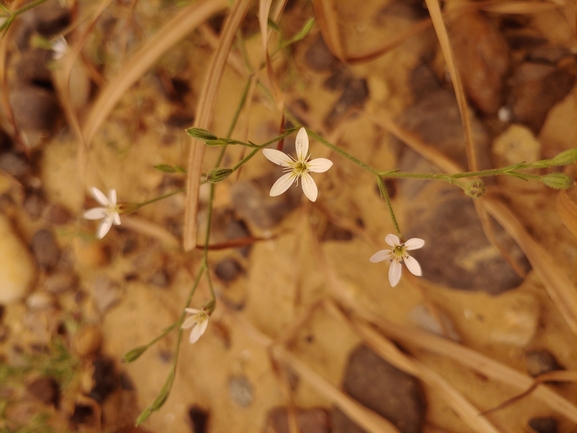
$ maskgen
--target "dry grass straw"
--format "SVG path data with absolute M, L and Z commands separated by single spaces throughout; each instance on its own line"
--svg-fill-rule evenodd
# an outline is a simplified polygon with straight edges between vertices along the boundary
M 276 362 L 287 366 L 309 385 L 314 388 L 324 397 L 341 410 L 354 422 L 370 433 L 399 433 L 398 429 L 387 420 L 362 405 L 341 391 L 290 352 L 254 327 L 238 314 L 227 307 L 225 302 L 219 304 L 231 319 L 252 338 L 268 350 Z M 307 320 L 299 320 L 298 323 L 303 323 Z M 308 311 L 305 316 L 310 317 Z
M 426 0 L 426 2 L 441 49 L 444 56 L 448 71 L 451 77 L 459 110 L 465 136 L 465 145 L 468 164 L 469 171 L 478 171 L 479 169 L 475 151 L 475 146 L 472 133 L 468 106 L 462 82 L 459 74 L 448 34 L 438 0 Z M 510 255 L 506 249 L 499 243 L 495 235 L 483 201 L 474 201 L 475 208 L 481 222 L 484 233 L 491 244 L 495 247 L 511 266 L 521 277 L 525 276 L 523 269 Z
M 451 409 L 476 433 L 500 433 L 486 418 L 479 416 L 479 411 L 453 387 L 439 375 L 416 359 L 402 352 L 389 340 L 385 338 L 371 327 L 359 321 L 352 320 L 339 309 L 333 301 L 327 301 L 326 306 L 328 311 L 340 322 L 345 323 L 370 347 L 382 358 L 400 370 L 419 379 L 432 388 L 436 389 Z
M 332 297 L 339 303 L 366 322 L 373 324 L 385 335 L 394 340 L 413 345 L 454 361 L 489 378 L 510 386 L 523 392 L 533 384 L 533 379 L 497 361 L 447 339 L 391 322 L 381 317 L 359 302 L 343 285 L 329 264 L 322 250 L 318 241 L 313 241 L 313 250 L 320 267 L 324 274 Z M 545 386 L 539 384 L 534 391 L 532 396 L 573 422 L 577 422 L 577 407 Z M 453 397 L 448 397 L 447 404 L 456 404 Z M 452 408 L 460 411 L 464 410 L 463 406 Z M 448 393 L 447 388 L 439 392 Z M 441 387 L 440 382 L 433 386 Z M 430 377 L 431 384 L 435 383 Z
M 80 141 L 80 145 L 78 149 L 78 166 L 79 176 L 83 185 L 85 184 L 85 180 L 87 157 L 87 144 L 76 112 L 72 104 L 70 96 L 70 80 L 73 69 L 94 27 L 101 15 L 113 0 L 103 0 L 91 17 L 90 23 L 79 36 L 74 45 L 70 48 L 70 52 L 65 55 L 62 69 L 57 70 L 54 75 L 59 98 L 68 122 L 72 127 Z
M 571 232 L 575 236 L 577 236 L 577 206 L 569 197 L 566 191 L 562 189 L 558 194 L 556 202 L 559 215 L 561 219 L 565 225 Z
M 331 52 L 341 61 L 346 62 L 346 57 L 342 43 L 338 23 L 338 19 L 336 9 L 336 5 L 333 0 L 313 0 L 313 5 L 317 22 L 323 36 L 324 41 Z
M 7 78 L 7 65 L 9 41 L 13 32 L 14 26 L 19 24 L 13 22 L 0 38 L 0 96 L 2 105 L 10 123 L 14 130 L 13 136 L 17 146 L 26 154 L 29 154 L 29 149 L 25 144 L 19 127 L 15 120 L 9 98 L 9 90 Z M 11 5 L 11 10 L 16 11 L 24 2 L 24 0 L 16 0 Z
M 207 78 L 202 90 L 196 111 L 197 115 L 194 126 L 200 128 L 210 129 L 219 86 L 230 49 L 235 36 L 250 6 L 250 0 L 239 0 L 227 19 L 222 32 L 220 42 L 207 74 Z M 201 169 L 205 151 L 205 145 L 200 141 L 193 139 L 187 165 L 186 200 L 183 241 L 183 246 L 186 252 L 192 250 L 196 245 L 197 219 L 199 192 L 201 177 Z

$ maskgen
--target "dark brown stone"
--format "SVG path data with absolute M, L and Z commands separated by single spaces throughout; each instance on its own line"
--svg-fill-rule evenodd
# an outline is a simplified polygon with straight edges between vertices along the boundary
M 56 266 L 60 258 L 61 252 L 59 245 L 58 245 L 54 236 L 49 230 L 42 229 L 33 236 L 32 243 L 32 250 L 38 264 L 43 269 L 50 270 Z
M 221 280 L 225 282 L 231 282 L 240 276 L 243 272 L 243 268 L 235 259 L 231 258 L 225 258 L 218 263 L 215 268 L 215 273 L 217 277 Z
M 317 38 L 308 48 L 304 55 L 305 62 L 309 68 L 315 71 L 326 71 L 330 70 L 336 65 L 341 62 L 334 56 L 332 54 L 325 43 L 320 33 Z
M 464 88 L 471 101 L 483 112 L 487 114 L 495 114 L 502 104 L 502 99 L 505 76 L 509 69 L 509 55 L 507 43 L 499 30 L 483 15 L 477 12 L 460 14 L 458 18 L 451 21 L 449 26 L 451 41 L 455 56 L 455 60 L 462 79 Z
M 10 91 L 9 97 L 15 121 L 20 128 L 47 133 L 52 132 L 57 124 L 61 116 L 61 110 L 56 95 L 52 92 L 43 88 L 35 86 L 17 87 Z
M 231 189 L 231 198 L 234 210 L 238 216 L 248 223 L 255 226 L 260 229 L 269 229 L 280 223 L 284 217 L 285 217 L 297 207 L 303 194 L 300 186 L 293 186 L 285 193 L 277 197 L 270 197 L 269 192 L 271 187 L 282 173 L 280 167 L 271 174 L 251 181 L 242 181 L 235 183 Z
M 558 423 L 556 419 L 552 418 L 543 417 L 534 418 L 530 419 L 528 423 L 530 428 L 537 433 L 557 433 L 558 429 Z
M 34 380 L 27 385 L 27 391 L 33 396 L 40 401 L 45 404 L 51 404 L 57 407 L 59 398 L 59 389 L 58 384 L 51 378 L 45 377 L 41 377 Z
M 510 80 L 512 87 L 509 103 L 513 110 L 514 119 L 527 125 L 536 135 L 543 125 L 551 108 L 566 97 L 573 87 L 575 80 L 575 75 L 563 69 L 557 69 L 551 66 L 539 63 L 525 62 L 514 72 Z
M 188 414 L 190 419 L 192 431 L 194 433 L 208 433 L 209 421 L 210 415 L 208 411 L 198 406 L 194 406 L 189 409 Z
M 381 358 L 365 346 L 361 345 L 351 353 L 348 361 L 343 382 L 343 390 L 362 404 L 390 421 L 403 433 L 420 433 L 423 424 L 426 408 L 426 404 L 420 383 L 417 379 L 399 370 Z M 336 408 L 333 412 L 333 433 L 359 433 L 364 431 L 347 418 L 341 411 Z

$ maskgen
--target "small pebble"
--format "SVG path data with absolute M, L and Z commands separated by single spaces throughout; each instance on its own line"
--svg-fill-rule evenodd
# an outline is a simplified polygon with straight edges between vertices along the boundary
M 56 272 L 48 276 L 45 283 L 45 290 L 51 293 L 58 294 L 70 290 L 77 288 L 78 282 L 78 276 L 72 272 L 66 271 L 61 272 Z
M 16 235 L 13 231 L 12 226 L 6 218 L 0 215 L 0 243 L 0 280 L 2 283 L 0 286 L 0 303 L 5 304 L 12 303 L 22 299 L 30 287 L 36 276 L 36 268 L 27 248 Z
M 93 324 L 89 324 L 81 328 L 74 334 L 73 341 L 73 346 L 76 352 L 82 357 L 96 353 L 100 349 L 102 342 L 102 334 L 99 327 Z
M 208 433 L 209 414 L 210 415 L 208 411 L 198 406 L 194 406 L 189 409 L 188 413 L 192 428 L 193 433 Z
M 26 303 L 29 308 L 39 310 L 49 308 L 54 306 L 55 304 L 54 298 L 48 293 L 44 292 L 34 292 L 27 298 Z
M 424 304 L 419 304 L 412 309 L 409 313 L 409 317 L 412 322 L 420 328 L 428 332 L 444 337 L 445 335 L 442 328 L 430 311 Z M 460 342 L 461 340 L 460 336 L 455 329 L 454 325 L 448 316 L 444 312 L 439 312 L 440 317 L 446 330 L 450 339 L 454 341 Z
M 56 266 L 59 260 L 61 252 L 54 236 L 49 230 L 42 229 L 33 236 L 31 248 L 38 264 L 42 268 L 49 270 Z
M 102 275 L 95 280 L 93 287 L 93 298 L 97 308 L 103 314 L 120 302 L 120 297 L 121 291 L 120 287 L 117 283 L 106 276 Z
M 53 379 L 46 377 L 41 377 L 34 380 L 27 385 L 26 388 L 29 393 L 44 404 L 51 404 L 57 407 L 59 398 L 59 390 L 58 385 Z
M 557 420 L 553 418 L 540 417 L 530 419 L 528 423 L 530 427 L 534 432 L 539 433 L 557 433 L 558 429 L 558 424 Z
M 251 405 L 253 401 L 254 395 L 253 387 L 248 378 L 244 375 L 240 375 L 231 377 L 228 382 L 230 395 L 233 401 L 242 407 L 247 407 Z
M 215 273 L 219 279 L 225 282 L 230 282 L 236 279 L 243 271 L 241 266 L 235 259 L 231 258 L 225 258 L 218 263 L 215 268 Z
M 532 350 L 526 352 L 526 367 L 527 371 L 531 376 L 535 377 L 545 373 L 564 369 L 550 352 L 546 350 Z

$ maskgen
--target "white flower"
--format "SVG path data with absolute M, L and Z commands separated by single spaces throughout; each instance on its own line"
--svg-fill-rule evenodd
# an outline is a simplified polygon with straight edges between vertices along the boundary
M 377 251 L 369 260 L 374 263 L 390 259 L 391 263 L 388 276 L 391 286 L 395 287 L 401 278 L 402 264 L 404 262 L 409 271 L 414 275 L 421 276 L 422 274 L 421 268 L 417 260 L 410 256 L 406 251 L 422 248 L 426 242 L 422 239 L 418 238 L 413 238 L 403 243 L 400 240 L 396 235 L 388 234 L 385 238 L 386 243 L 393 248 Z
M 104 207 L 98 207 L 87 210 L 84 214 L 84 219 L 94 220 L 103 219 L 97 231 L 97 238 L 102 239 L 109 231 L 113 223 L 117 226 L 121 224 L 119 213 L 119 207 L 117 204 L 117 197 L 115 189 L 110 189 L 108 197 L 96 187 L 92 187 L 91 192 L 96 201 Z
M 66 52 L 68 49 L 68 45 L 66 40 L 63 36 L 59 36 L 58 38 L 54 40 L 51 44 L 51 48 L 53 52 L 52 55 L 53 60 L 57 60 L 63 57 Z
M 200 310 L 192 308 L 186 308 L 185 311 L 191 315 L 184 322 L 181 327 L 183 329 L 187 329 L 192 327 L 190 334 L 189 340 L 191 344 L 194 344 L 205 332 L 208 326 L 209 316 L 206 311 L 202 309 Z
M 331 169 L 333 162 L 325 158 L 318 158 L 309 161 L 310 154 L 308 154 L 309 142 L 305 128 L 301 128 L 298 132 L 295 143 L 297 158 L 296 160 L 290 156 L 282 152 L 275 149 L 263 149 L 263 155 L 272 162 L 283 167 L 284 174 L 275 182 L 270 191 L 270 196 L 277 196 L 285 192 L 294 182 L 298 183 L 299 178 L 301 178 L 303 192 L 312 202 L 316 201 L 318 194 L 318 189 L 314 181 L 309 172 L 321 173 Z

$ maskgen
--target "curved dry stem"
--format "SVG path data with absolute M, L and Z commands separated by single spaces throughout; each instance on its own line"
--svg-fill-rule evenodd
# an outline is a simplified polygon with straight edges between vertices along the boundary
M 207 80 L 204 85 L 196 110 L 197 116 L 194 126 L 201 128 L 210 129 L 218 89 L 230 49 L 236 33 L 246 14 L 251 2 L 247 0 L 239 0 L 235 6 L 227 20 L 223 30 L 219 46 L 216 52 L 207 74 Z M 184 224 L 183 245 L 186 252 L 196 247 L 197 217 L 201 168 L 205 150 L 204 144 L 197 140 L 192 140 L 192 145 L 189 155 L 187 167 L 187 179 L 186 188 L 187 192 Z

